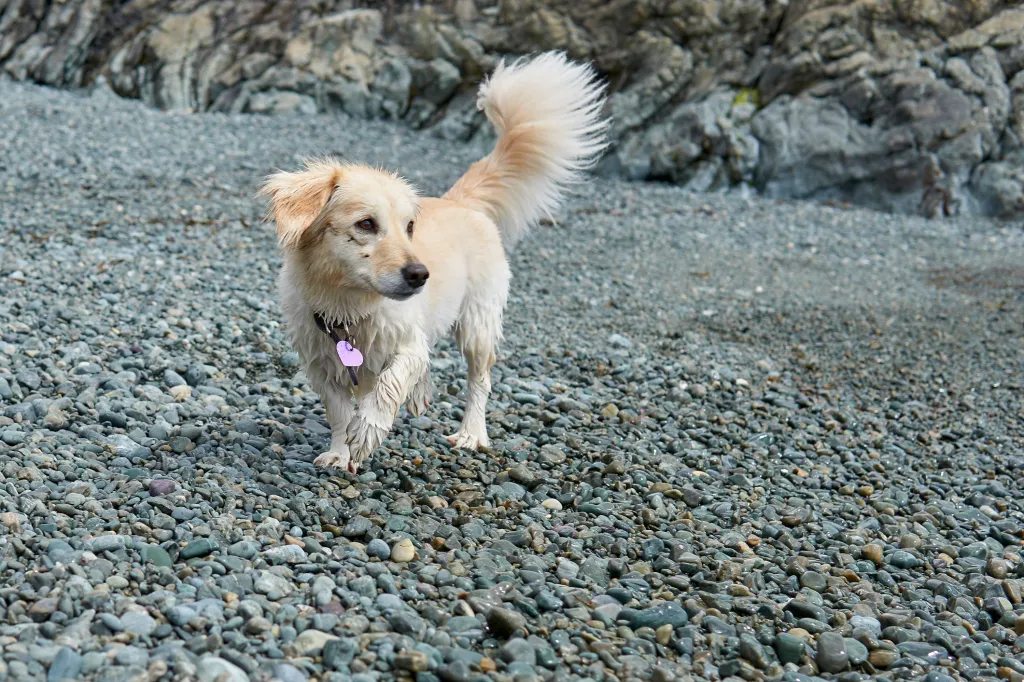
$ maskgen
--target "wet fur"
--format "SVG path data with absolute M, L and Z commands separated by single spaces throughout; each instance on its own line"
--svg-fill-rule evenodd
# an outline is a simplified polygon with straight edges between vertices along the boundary
M 478 104 L 500 134 L 493 153 L 474 164 L 444 197 L 420 199 L 403 179 L 382 170 L 325 159 L 310 161 L 301 172 L 281 172 L 269 177 L 261 192 L 269 197 L 284 261 L 278 284 L 290 341 L 301 357 L 312 386 L 322 397 L 332 431 L 331 448 L 316 459 L 318 465 L 355 471 L 386 437 L 402 404 L 413 414 L 423 414 L 433 395 L 428 353 L 438 340 L 453 332 L 468 364 L 468 398 L 462 425 L 450 440 L 457 447 L 475 450 L 488 445 L 485 411 L 511 278 L 505 250 L 558 204 L 567 189 L 604 151 L 607 121 L 601 117 L 604 90 L 589 67 L 570 62 L 561 53 L 546 53 L 533 59 L 500 65 L 480 90 Z M 329 337 L 315 327 L 314 312 L 340 324 L 346 320 L 365 361 L 358 373 L 359 385 L 353 387 Z M 421 262 L 431 273 L 425 286 L 411 295 L 401 278 L 402 267 Z M 369 216 L 378 224 L 372 235 L 356 225 Z M 411 237 L 405 230 L 410 220 L 415 223 Z

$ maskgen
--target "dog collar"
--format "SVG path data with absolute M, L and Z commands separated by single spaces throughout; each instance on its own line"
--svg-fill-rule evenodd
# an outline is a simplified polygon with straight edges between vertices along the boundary
M 318 328 L 331 337 L 335 344 L 337 353 L 341 362 L 346 368 L 353 385 L 358 385 L 358 379 L 356 369 L 363 364 L 363 355 L 354 345 L 348 321 L 342 321 L 341 326 L 344 332 L 344 337 L 339 337 L 334 326 L 327 322 L 326 318 L 318 313 L 314 313 L 314 320 Z

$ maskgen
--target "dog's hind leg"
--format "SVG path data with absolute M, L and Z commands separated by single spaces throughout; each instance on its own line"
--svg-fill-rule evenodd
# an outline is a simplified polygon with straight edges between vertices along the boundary
M 419 380 L 414 385 L 406 401 L 406 408 L 410 415 L 414 417 L 420 416 L 426 412 L 432 400 L 434 392 L 434 387 L 429 367 L 423 373 Z
M 457 433 L 448 439 L 455 447 L 471 450 L 475 450 L 489 445 L 486 427 L 486 405 L 491 389 L 490 371 L 495 361 L 494 346 L 479 342 L 466 345 L 463 350 L 469 369 L 467 379 L 467 400 L 463 420 Z
M 476 450 L 489 445 L 486 427 L 486 406 L 491 388 L 490 372 L 496 360 L 496 347 L 501 335 L 502 315 L 507 289 L 502 286 L 497 294 L 489 299 L 469 301 L 460 317 L 456 333 L 456 339 L 468 365 L 467 386 L 467 400 L 463 420 L 457 433 L 448 439 L 455 447 Z

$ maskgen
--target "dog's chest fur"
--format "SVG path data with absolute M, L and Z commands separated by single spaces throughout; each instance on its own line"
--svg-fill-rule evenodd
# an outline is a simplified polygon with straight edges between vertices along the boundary
M 316 295 L 303 287 L 296 278 L 294 270 L 286 266 L 282 271 L 279 282 L 282 306 L 290 342 L 301 357 L 314 390 L 321 392 L 329 385 L 346 387 L 350 382 L 348 372 L 339 359 L 333 340 L 317 326 L 314 315 L 318 313 L 335 324 L 339 337 L 344 337 L 343 323 L 347 321 L 353 344 L 363 354 L 364 362 L 358 373 L 361 380 L 369 379 L 369 374 L 379 375 L 402 347 L 416 340 L 423 340 L 424 330 L 422 306 L 391 302 L 363 304 L 335 295 Z M 438 334 L 442 335 L 450 329 L 453 320 L 434 319 Z M 437 338 L 425 338 L 430 347 L 436 342 Z

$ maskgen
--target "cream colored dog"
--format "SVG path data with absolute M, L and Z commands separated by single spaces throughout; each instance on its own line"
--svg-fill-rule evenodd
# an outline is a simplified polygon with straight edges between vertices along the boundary
M 310 383 L 323 399 L 332 434 L 331 449 L 314 460 L 317 465 L 354 471 L 383 442 L 403 402 L 412 415 L 423 414 L 433 395 L 428 352 L 439 339 L 453 331 L 468 365 L 468 398 L 462 425 L 451 440 L 454 446 L 474 450 L 488 445 L 485 412 L 511 275 L 504 251 L 560 202 L 568 185 L 595 163 L 606 146 L 607 121 L 603 119 L 604 89 L 589 66 L 571 63 L 560 53 L 548 53 L 499 67 L 479 90 L 478 105 L 500 134 L 495 149 L 473 165 L 442 198 L 418 198 L 414 189 L 397 175 L 363 166 L 324 160 L 309 161 L 301 172 L 281 172 L 269 177 L 260 193 L 268 195 L 284 259 L 279 285 L 290 341 L 302 358 Z

